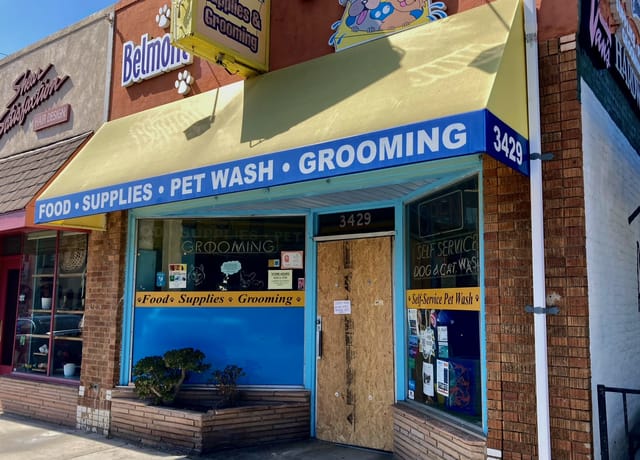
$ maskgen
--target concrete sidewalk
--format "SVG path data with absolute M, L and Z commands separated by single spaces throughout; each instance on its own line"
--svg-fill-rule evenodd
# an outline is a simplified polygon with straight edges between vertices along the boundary
M 342 446 L 315 440 L 215 452 L 202 456 L 189 456 L 175 452 L 149 449 L 123 440 L 106 438 L 101 435 L 59 426 L 8 414 L 0 414 L 0 460 L 22 460 L 26 458 L 33 460 L 88 460 L 191 459 L 259 460 L 296 459 L 369 460 L 388 460 L 393 458 L 392 454 L 364 449 Z

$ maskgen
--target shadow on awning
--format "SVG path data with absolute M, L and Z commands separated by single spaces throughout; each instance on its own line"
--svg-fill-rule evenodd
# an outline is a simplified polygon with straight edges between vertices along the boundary
M 395 133 L 404 127 L 463 114 L 473 126 L 474 139 L 464 151 L 419 158 L 424 161 L 474 153 L 489 153 L 501 159 L 502 152 L 491 152 L 485 147 L 494 143 L 489 123 L 496 119 L 526 143 L 527 133 L 527 102 L 522 8 L 518 0 L 499 0 L 441 20 L 294 66 L 269 73 L 106 123 L 41 195 L 36 202 L 35 222 L 55 222 L 61 215 L 68 219 L 94 214 L 179 201 L 327 177 L 332 174 L 286 176 L 293 161 L 308 149 L 350 140 L 361 142 L 370 133 Z M 244 177 L 242 187 L 224 190 L 199 183 L 223 165 L 245 171 L 250 162 L 266 161 L 279 155 L 287 161 L 276 160 L 270 173 L 277 177 L 270 183 L 252 183 Z M 191 191 L 186 195 L 172 188 L 177 175 L 190 178 Z M 520 172 L 528 175 L 528 155 L 520 158 Z M 357 170 L 346 170 L 335 175 L 366 171 L 367 165 Z M 56 207 L 65 210 L 63 215 L 54 213 Z M 403 159 L 398 165 L 418 160 Z

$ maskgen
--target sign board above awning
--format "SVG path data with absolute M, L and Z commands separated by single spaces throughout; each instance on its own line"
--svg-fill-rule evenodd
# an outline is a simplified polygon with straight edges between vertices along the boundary
M 270 26 L 270 0 L 244 0 L 240 1 L 216 0 L 173 0 L 171 12 L 171 35 L 173 45 L 193 54 L 225 67 L 232 73 L 236 73 L 246 76 L 251 76 L 268 70 Z
M 499 0 L 457 15 L 343 51 L 106 123 L 37 200 L 35 222 L 45 222 L 293 183 L 484 152 L 528 176 L 527 108 L 522 9 L 519 0 Z

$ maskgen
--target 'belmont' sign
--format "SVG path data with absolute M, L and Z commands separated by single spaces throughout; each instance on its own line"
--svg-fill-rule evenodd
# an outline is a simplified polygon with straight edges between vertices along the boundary
M 141 42 L 138 46 L 132 41 L 124 42 L 123 49 L 122 73 L 121 86 L 127 87 L 135 83 L 158 76 L 170 71 L 192 63 L 193 59 L 190 54 L 171 45 L 171 34 L 167 33 L 160 37 L 150 40 L 148 34 L 141 35 Z
M 49 71 L 54 67 L 53 64 L 49 64 L 44 70 L 40 69 L 36 71 L 31 70 L 27 70 L 19 76 L 13 83 L 14 95 L 7 104 L 5 110 L 0 117 L 0 139 L 13 128 L 19 125 L 23 125 L 27 116 L 56 93 L 68 79 L 68 75 L 64 76 L 56 76 L 52 78 L 48 78 Z
M 190 64 L 194 61 L 191 54 L 171 45 L 171 35 L 167 32 L 160 37 L 150 38 L 148 34 L 142 34 L 139 45 L 130 40 L 123 44 L 121 85 L 125 87 L 163 74 Z M 165 30 L 170 27 L 170 8 L 165 4 L 158 12 L 155 18 L 156 25 Z M 176 82 L 177 89 L 182 82 L 183 88 L 178 92 L 184 95 L 189 92 L 187 87 L 190 83 L 186 75 L 184 79 Z

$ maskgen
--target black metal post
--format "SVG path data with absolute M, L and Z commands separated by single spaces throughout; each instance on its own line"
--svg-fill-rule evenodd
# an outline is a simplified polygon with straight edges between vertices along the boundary
M 597 385 L 598 408 L 599 420 L 600 442 L 601 460 L 609 460 L 608 443 L 607 418 L 606 409 L 606 387 L 602 384 Z

